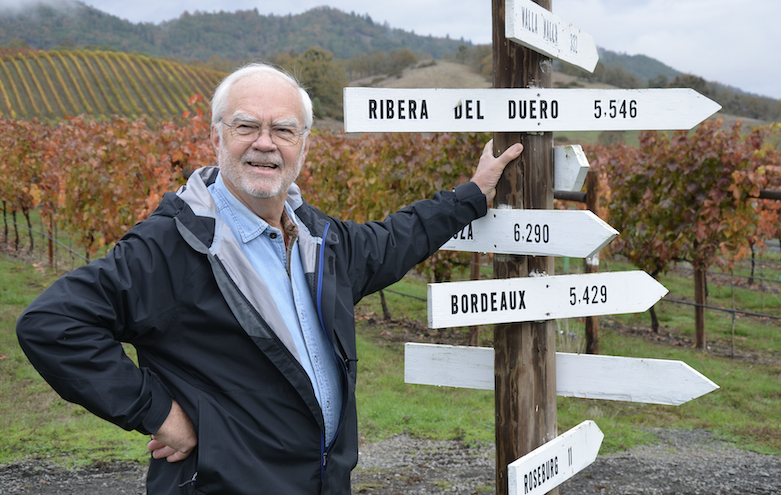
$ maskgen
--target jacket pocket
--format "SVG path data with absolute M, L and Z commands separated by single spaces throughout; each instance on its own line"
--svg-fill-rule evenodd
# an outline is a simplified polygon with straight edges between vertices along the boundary
M 201 397 L 198 401 L 199 408 L 197 477 L 194 485 L 196 494 L 228 493 L 237 495 L 316 493 L 319 483 L 319 450 L 319 430 L 315 432 L 312 452 L 308 455 L 304 454 L 309 448 L 302 449 L 302 437 L 307 436 L 301 428 L 294 428 L 297 422 L 292 414 L 285 414 L 284 410 L 265 416 L 257 408 L 254 415 L 245 414 L 244 409 L 234 409 L 212 399 Z M 264 395 L 246 391 L 241 396 L 257 405 Z M 258 422 L 256 416 L 263 422 Z

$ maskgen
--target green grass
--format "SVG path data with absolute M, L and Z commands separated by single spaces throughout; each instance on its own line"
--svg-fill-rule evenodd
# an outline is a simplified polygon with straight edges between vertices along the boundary
M 0 464 L 9 463 L 27 457 L 46 458 L 65 465 L 77 465 L 116 461 L 139 461 L 146 457 L 146 437 L 136 432 L 127 432 L 94 416 L 81 407 L 67 402 L 60 398 L 34 370 L 27 360 L 18 344 L 15 333 L 15 323 L 21 311 L 53 280 L 46 270 L 2 257 L 0 261 Z
M 619 329 L 633 329 L 651 337 L 649 314 L 601 317 L 600 346 L 602 354 L 682 360 L 718 384 L 722 388 L 679 407 L 558 397 L 558 426 L 561 433 L 587 419 L 594 420 L 605 433 L 602 454 L 656 441 L 649 428 L 702 428 L 743 448 L 770 454 L 781 454 L 781 337 L 778 321 L 741 317 L 735 321 L 735 359 L 728 357 L 732 344 L 732 317 L 724 312 L 706 311 L 709 352 L 693 349 L 693 307 L 660 302 L 656 307 L 665 337 L 669 333 L 678 345 L 646 338 Z M 379 295 L 368 296 L 357 306 L 359 371 L 357 393 L 360 434 L 369 442 L 399 433 L 439 439 L 460 439 L 471 443 L 494 442 L 494 398 L 492 392 L 404 384 L 403 377 L 403 343 L 409 341 L 465 343 L 469 329 L 430 330 L 426 328 L 426 302 L 385 291 L 394 321 L 382 322 Z M 147 437 L 136 432 L 126 432 L 59 398 L 33 369 L 19 347 L 15 335 L 15 321 L 21 312 L 53 279 L 48 270 L 0 256 L 0 465 L 28 457 L 42 457 L 67 466 L 115 461 L 142 462 L 146 457 Z M 736 308 L 781 315 L 778 294 L 735 286 L 734 291 Z M 560 332 L 556 349 L 567 352 L 582 352 L 583 323 L 575 319 L 555 322 Z M 672 271 L 661 278 L 673 298 L 692 300 L 692 284 L 685 271 Z M 732 307 L 733 288 L 709 277 L 709 305 Z M 411 275 L 390 289 L 425 299 L 426 282 Z M 601 271 L 632 269 L 624 262 L 602 260 Z M 491 327 L 480 327 L 480 344 L 491 346 Z M 781 274 L 781 263 L 765 268 L 765 277 L 774 279 Z M 570 259 L 569 272 L 578 272 L 581 262 Z M 562 260 L 558 260 L 557 273 L 562 273 Z
M 735 359 L 729 357 L 732 344 L 732 316 L 726 313 L 706 311 L 706 329 L 710 352 L 693 349 L 693 307 L 661 302 L 656 308 L 662 327 L 660 335 L 672 334 L 677 345 L 639 337 L 617 329 L 641 329 L 651 338 L 649 314 L 601 317 L 600 348 L 602 354 L 684 361 L 719 385 L 720 389 L 680 406 L 670 406 L 558 397 L 558 424 L 560 433 L 588 419 L 594 420 L 605 434 L 601 452 L 613 452 L 656 441 L 649 428 L 703 428 L 740 447 L 762 453 L 781 454 L 781 365 L 781 337 L 778 321 L 741 317 L 736 320 Z M 436 438 L 457 438 L 477 442 L 494 442 L 494 400 L 491 392 L 408 385 L 403 384 L 403 341 L 466 342 L 468 329 L 451 329 L 448 334 L 415 326 L 407 327 L 391 324 L 377 326 L 361 321 L 358 328 L 360 368 L 358 389 L 360 432 L 370 440 L 400 432 Z M 781 316 L 778 295 L 735 286 L 735 308 Z M 385 291 L 394 319 L 426 323 L 426 303 Z M 583 324 L 576 320 L 556 321 L 560 334 L 556 349 L 565 352 L 582 352 Z M 661 283 L 670 290 L 669 298 L 693 301 L 692 282 L 684 269 L 661 276 Z M 719 277 L 711 276 L 708 305 L 732 308 L 733 287 L 715 283 Z M 425 282 L 409 276 L 391 290 L 418 296 L 425 294 Z M 358 311 L 378 320 L 382 314 L 378 296 L 372 295 L 359 304 Z M 621 261 L 602 262 L 602 272 L 634 269 Z M 492 334 L 489 327 L 480 327 L 481 345 L 491 345 Z M 579 264 L 570 261 L 569 273 L 579 272 Z M 557 272 L 561 273 L 562 260 L 558 260 Z

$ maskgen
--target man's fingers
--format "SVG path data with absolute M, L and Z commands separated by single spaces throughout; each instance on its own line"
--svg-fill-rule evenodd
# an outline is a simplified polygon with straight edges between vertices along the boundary
M 154 438 L 147 444 L 147 448 L 152 454 L 152 458 L 159 459 L 166 458 L 167 461 L 172 463 L 186 459 L 190 454 L 190 452 L 180 452 L 158 440 Z
M 496 192 L 495 188 L 506 166 L 513 160 L 519 157 L 524 147 L 519 143 L 515 143 L 506 150 L 498 157 L 494 157 L 494 144 L 492 139 L 484 147 L 483 152 L 472 180 L 481 190 L 490 204 L 494 197 Z
M 166 446 L 166 444 L 158 440 L 153 436 L 151 441 L 150 439 L 149 443 L 148 441 L 147 448 L 149 452 L 162 448 Z
M 519 143 L 515 143 L 502 153 L 498 159 L 502 161 L 505 166 L 511 161 L 519 157 L 524 147 Z M 493 143 L 491 139 L 491 152 L 493 155 Z
M 167 462 L 172 463 L 178 462 L 183 460 L 187 458 L 191 454 L 187 453 L 184 453 L 176 451 L 173 454 L 166 457 Z

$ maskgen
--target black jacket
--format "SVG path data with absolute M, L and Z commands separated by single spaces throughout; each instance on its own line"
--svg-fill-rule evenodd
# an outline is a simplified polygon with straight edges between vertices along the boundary
M 152 459 L 147 484 L 149 493 L 312 494 L 349 494 L 350 472 L 357 462 L 357 423 L 355 406 L 356 356 L 353 306 L 363 297 L 401 279 L 409 269 L 435 252 L 454 232 L 486 213 L 486 198 L 472 182 L 405 208 L 382 221 L 357 224 L 332 218 L 302 201 L 294 184 L 288 199 L 300 222 L 302 260 L 323 327 L 344 367 L 340 430 L 329 449 L 324 447 L 324 423 L 309 377 L 285 344 L 286 327 L 278 325 L 276 307 L 268 304 L 269 289 L 249 266 L 235 239 L 216 214 L 206 186 L 216 177 L 216 167 L 199 170 L 177 194 L 167 193 L 156 212 L 129 231 L 105 257 L 65 275 L 36 299 L 18 319 L 17 333 L 21 346 L 34 366 L 61 396 L 124 428 L 152 434 L 162 425 L 175 398 L 192 420 L 200 443 L 188 459 L 177 463 Z M 124 354 L 122 341 L 137 348 L 139 367 Z

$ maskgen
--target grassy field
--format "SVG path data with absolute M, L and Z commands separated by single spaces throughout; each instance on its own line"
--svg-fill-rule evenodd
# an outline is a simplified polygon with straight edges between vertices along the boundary
M 781 337 L 778 320 L 740 316 L 733 322 L 731 314 L 712 310 L 706 311 L 709 351 L 693 349 L 694 336 L 693 307 L 663 302 L 655 306 L 662 326 L 658 335 L 650 331 L 650 314 L 624 315 L 600 318 L 600 349 L 602 354 L 684 361 L 719 385 L 720 389 L 681 406 L 666 406 L 558 397 L 559 432 L 564 431 L 587 419 L 595 420 L 605 434 L 601 452 L 613 452 L 652 441 L 648 428 L 705 428 L 741 447 L 763 453 L 781 453 Z M 447 333 L 425 329 L 426 302 L 385 291 L 395 322 L 359 325 L 360 367 L 358 394 L 362 433 L 370 440 L 401 432 L 440 438 L 462 438 L 468 441 L 494 441 L 493 412 L 493 393 L 403 384 L 403 341 L 467 343 L 467 329 L 452 330 Z M 767 291 L 760 291 L 758 284 L 750 287 L 730 286 L 723 277 L 712 276 L 708 305 L 731 308 L 733 296 L 737 309 L 781 316 L 781 302 L 778 282 L 781 271 L 778 255 L 767 255 L 761 277 L 777 282 L 764 284 Z M 583 323 L 576 320 L 557 321 L 560 334 L 557 349 L 564 352 L 578 352 L 583 350 Z M 673 299 L 693 301 L 693 290 L 690 273 L 683 269 L 673 271 L 660 279 Z M 391 288 L 396 292 L 425 298 L 425 282 L 410 277 Z M 366 318 L 379 319 L 382 314 L 378 295 L 372 295 L 356 308 Z M 632 269 L 627 263 L 603 261 L 601 271 L 616 271 Z M 481 345 L 491 346 L 492 330 L 487 327 L 480 329 Z M 556 273 L 563 273 L 560 261 Z
M 560 433 L 587 419 L 595 420 L 605 434 L 601 453 L 614 452 L 654 440 L 648 428 L 705 428 L 743 448 L 770 454 L 781 454 L 781 334 L 777 320 L 741 316 L 733 322 L 731 314 L 707 310 L 708 352 L 693 349 L 693 307 L 661 302 L 656 307 L 662 326 L 659 335 L 651 333 L 649 314 L 601 317 L 600 344 L 602 354 L 682 360 L 721 386 L 719 390 L 678 407 L 566 398 L 558 398 L 558 420 Z M 399 292 L 425 298 L 426 282 L 412 275 L 385 292 L 394 320 L 382 322 L 379 295 L 369 296 L 357 306 L 359 363 L 358 404 L 361 435 L 369 442 L 402 432 L 417 436 L 494 443 L 493 392 L 408 385 L 403 382 L 403 343 L 407 341 L 466 343 L 466 329 L 428 330 L 425 326 L 426 302 L 394 293 Z M 30 456 L 46 458 L 65 465 L 144 460 L 147 438 L 139 433 L 123 431 L 60 399 L 31 367 L 17 344 L 14 330 L 17 317 L 27 304 L 54 279 L 47 270 L 5 256 L 0 261 L 0 465 Z M 781 275 L 781 260 L 766 254 L 761 277 L 767 281 L 750 287 L 725 283 L 723 277 L 711 276 L 709 304 L 719 307 L 735 308 L 781 316 L 777 278 Z M 568 353 L 582 350 L 583 323 L 578 320 L 556 322 L 561 333 L 557 348 Z M 672 271 L 661 279 L 673 298 L 693 301 L 690 274 L 683 269 Z M 618 271 L 632 268 L 618 261 L 602 262 L 601 271 Z M 480 328 L 481 345 L 491 345 L 490 328 Z M 564 273 L 560 261 L 556 273 Z M 574 259 L 570 267 L 580 266 Z

